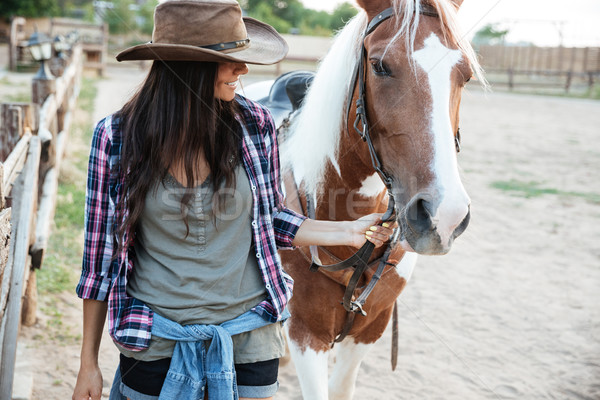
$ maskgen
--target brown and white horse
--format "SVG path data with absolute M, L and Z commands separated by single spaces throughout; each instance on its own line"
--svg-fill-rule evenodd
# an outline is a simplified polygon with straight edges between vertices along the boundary
M 394 303 L 409 279 L 418 254 L 439 255 L 449 252 L 454 239 L 467 227 L 470 213 L 470 201 L 459 176 L 454 138 L 458 131 L 461 91 L 473 74 L 483 80 L 474 52 L 457 30 L 456 13 L 463 0 L 358 0 L 361 11 L 338 35 L 330 51 L 321 64 L 304 101 L 281 145 L 281 158 L 284 172 L 292 172 L 297 187 L 301 188 L 301 204 L 306 205 L 303 195 L 309 196 L 315 205 L 317 219 L 336 220 L 353 220 L 370 213 L 386 211 L 387 193 L 380 177 L 374 170 L 367 146 L 353 128 L 358 88 L 349 91 L 363 42 L 366 50 L 364 62 L 367 112 L 373 144 L 384 170 L 391 176 L 398 226 L 388 267 L 364 306 L 367 316 L 358 315 L 348 336 L 335 346 L 336 360 L 328 385 L 328 357 L 335 339 L 341 332 L 347 313 L 340 304 L 350 272 L 311 272 L 308 268 L 311 253 L 305 248 L 280 253 L 285 269 L 295 280 L 294 295 L 289 306 L 292 316 L 286 325 L 289 344 L 305 400 L 352 399 L 359 366 L 370 347 L 380 338 L 390 319 Z M 333 247 L 319 250 L 320 261 L 329 265 L 349 256 L 357 249 Z M 392 6 L 394 14 L 364 38 L 365 27 L 371 20 Z M 287 196 L 294 197 L 291 186 L 287 185 Z M 373 259 L 381 256 L 382 248 L 373 253 Z M 346 107 L 350 100 L 352 106 L 346 119 Z

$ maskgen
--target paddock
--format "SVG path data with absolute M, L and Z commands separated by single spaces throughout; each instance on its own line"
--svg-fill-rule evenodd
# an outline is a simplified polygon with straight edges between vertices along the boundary
M 461 111 L 462 150 L 459 156 L 464 184 L 472 200 L 472 219 L 469 228 L 456 242 L 449 255 L 438 257 L 420 257 L 412 278 L 399 300 L 400 336 L 398 367 L 393 373 L 390 367 L 390 331 L 386 333 L 365 360 L 360 370 L 355 398 L 370 399 L 594 399 L 600 397 L 600 295 L 598 289 L 600 279 L 600 101 L 512 94 L 498 92 L 484 93 L 471 84 L 463 96 Z M 24 357 L 29 359 L 34 382 L 33 399 L 70 399 L 77 375 L 80 344 L 77 340 L 63 343 L 35 340 L 46 331 L 43 320 L 34 327 L 23 329 Z M 118 109 L 144 74 L 135 69 L 108 67 L 105 78 L 98 82 L 94 119 Z M 72 290 L 61 295 L 56 305 L 63 313 L 62 325 L 68 334 L 77 335 L 81 330 L 81 303 Z M 104 376 L 104 394 L 108 393 L 119 354 L 105 334 L 101 349 L 100 365 Z M 293 364 L 281 367 L 278 400 L 301 400 Z M 244 83 L 249 84 L 255 77 L 249 76 Z

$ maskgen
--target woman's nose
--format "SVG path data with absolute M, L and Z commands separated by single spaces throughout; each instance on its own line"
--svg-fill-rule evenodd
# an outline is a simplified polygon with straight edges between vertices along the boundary
M 235 73 L 239 75 L 243 75 L 248 73 L 249 69 L 248 70 L 247 64 L 243 63 L 236 63 Z

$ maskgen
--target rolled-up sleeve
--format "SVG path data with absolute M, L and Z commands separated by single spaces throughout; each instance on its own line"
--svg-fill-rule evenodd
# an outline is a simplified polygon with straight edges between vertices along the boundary
M 104 119 L 97 124 L 93 135 L 89 160 L 86 193 L 84 232 L 84 247 L 81 277 L 76 289 L 77 296 L 83 299 L 107 300 L 111 279 L 110 273 L 111 269 L 113 244 L 112 239 L 112 222 L 113 214 L 109 191 L 110 169 L 111 133 L 110 121 Z
M 281 249 L 294 249 L 292 242 L 300 226 L 307 217 L 285 207 L 284 202 L 284 197 L 282 193 L 281 186 L 280 162 L 277 138 L 277 133 L 272 119 L 269 114 L 265 121 L 267 131 L 270 138 L 270 150 L 271 182 L 272 180 L 276 207 L 273 213 L 273 223 L 277 247 Z
M 292 242 L 300 226 L 306 218 L 306 217 L 286 208 L 283 208 L 275 212 L 273 216 L 273 221 L 276 243 L 279 249 L 294 249 Z

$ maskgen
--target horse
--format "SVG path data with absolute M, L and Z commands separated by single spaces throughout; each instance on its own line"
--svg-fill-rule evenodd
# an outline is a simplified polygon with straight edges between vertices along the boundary
M 473 49 L 457 29 L 456 14 L 463 0 L 358 0 L 359 12 L 338 34 L 329 52 L 321 62 L 300 109 L 293 114 L 289 125 L 280 135 L 280 154 L 286 203 L 289 207 L 306 213 L 311 207 L 317 220 L 353 220 L 374 212 L 386 211 L 386 218 L 397 222 L 397 228 L 387 247 L 374 250 L 368 261 L 369 266 L 354 284 L 358 288 L 350 293 L 353 299 L 370 290 L 369 299 L 358 307 L 348 308 L 339 304 L 357 267 L 332 271 L 308 267 L 316 261 L 331 264 L 352 256 L 355 250 L 341 246 L 315 249 L 301 248 L 279 252 L 284 268 L 294 279 L 294 294 L 289 304 L 291 315 L 285 326 L 289 349 L 297 372 L 303 396 L 306 400 L 352 399 L 360 364 L 371 347 L 381 337 L 389 322 L 396 300 L 410 279 L 418 255 L 442 255 L 449 251 L 454 241 L 468 226 L 470 215 L 470 199 L 460 179 L 456 154 L 460 148 L 459 111 L 461 92 L 473 75 L 485 85 L 485 80 Z M 336 353 L 332 374 L 328 378 L 328 359 L 333 347 Z M 379 264 L 382 270 L 369 267 Z M 374 277 L 378 285 L 371 286 Z

